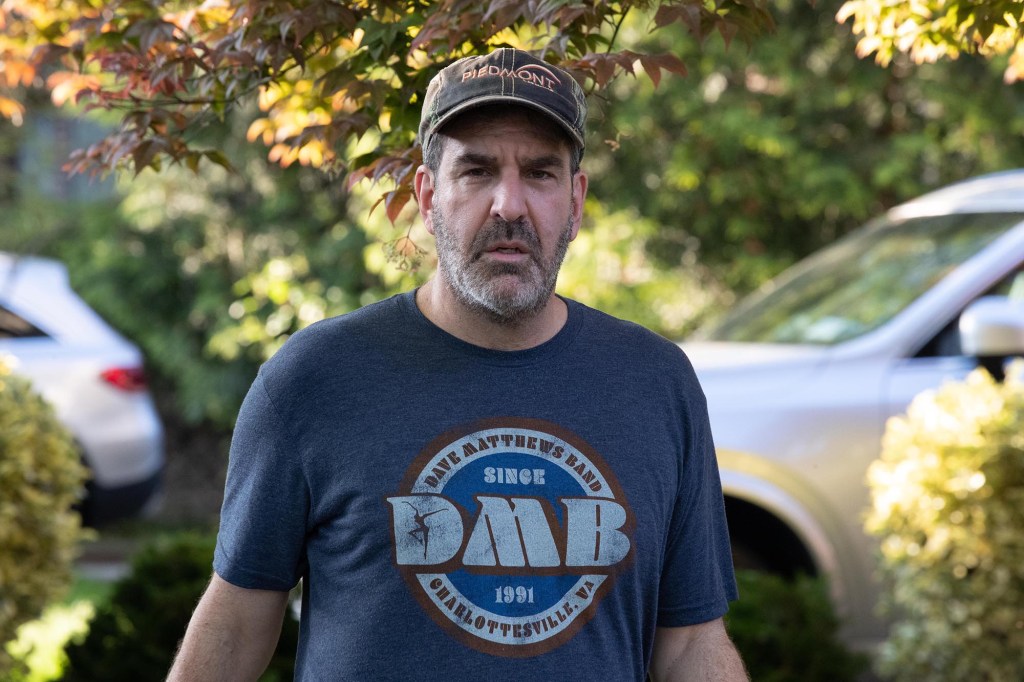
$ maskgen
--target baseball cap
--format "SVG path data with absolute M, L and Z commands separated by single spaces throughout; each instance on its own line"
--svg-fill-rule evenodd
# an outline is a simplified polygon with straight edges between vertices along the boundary
M 564 129 L 581 153 L 584 148 L 584 131 L 587 113 L 584 91 L 572 76 L 562 69 L 549 64 L 524 51 L 512 48 L 499 48 L 486 55 L 462 58 L 442 69 L 429 83 L 424 100 L 419 129 L 419 141 L 424 150 L 428 148 L 436 132 L 454 117 L 471 108 L 492 103 L 506 103 L 529 107 L 547 115 Z

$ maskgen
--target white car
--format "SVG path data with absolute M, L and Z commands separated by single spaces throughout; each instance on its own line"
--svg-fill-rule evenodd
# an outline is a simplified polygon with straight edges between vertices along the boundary
M 793 267 L 732 310 L 720 323 L 681 345 L 693 362 L 708 398 L 737 564 L 791 574 L 799 572 L 827 576 L 850 645 L 867 648 L 885 636 L 885 624 L 874 615 L 879 589 L 873 577 L 876 544 L 864 533 L 862 523 L 869 501 L 865 470 L 879 455 L 886 419 L 903 412 L 917 393 L 963 377 L 981 362 L 998 367 L 1007 356 L 1024 354 L 1024 200 L 1024 169 L 985 176 L 942 189 L 890 210 L 886 215 Z
M 114 331 L 70 289 L 66 267 L 57 261 L 0 253 L 0 355 L 12 361 L 14 372 L 30 379 L 35 389 L 54 406 L 57 415 L 76 439 L 91 474 L 87 497 L 81 509 L 86 522 L 93 526 L 136 514 L 157 503 L 164 461 L 163 428 L 146 385 L 142 369 L 142 357 L 139 349 Z

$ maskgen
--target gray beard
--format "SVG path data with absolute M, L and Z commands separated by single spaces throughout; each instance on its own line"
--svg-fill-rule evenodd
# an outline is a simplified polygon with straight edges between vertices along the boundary
M 440 274 L 446 281 L 459 303 L 468 309 L 484 315 L 492 322 L 506 327 L 516 327 L 537 315 L 546 305 L 554 291 L 559 271 L 571 239 L 572 215 L 567 221 L 565 228 L 559 236 L 555 251 L 547 263 L 542 260 L 541 247 L 535 231 L 522 219 L 511 222 L 497 217 L 479 231 L 465 253 L 459 252 L 459 247 L 448 231 L 446 216 L 435 206 L 433 210 L 433 221 Z M 503 239 L 522 241 L 530 248 L 531 262 L 524 264 L 503 263 L 491 264 L 483 262 L 480 257 L 489 244 Z M 495 282 L 496 278 L 507 275 L 519 276 L 521 283 L 514 291 L 506 292 Z

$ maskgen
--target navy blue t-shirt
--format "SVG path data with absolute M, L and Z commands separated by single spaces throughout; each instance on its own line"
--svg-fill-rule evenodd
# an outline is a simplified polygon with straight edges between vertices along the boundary
M 736 595 L 721 489 L 703 394 L 688 362 L 678 346 L 646 330 L 569 300 L 567 324 L 551 341 L 525 351 L 493 351 L 467 344 L 438 328 L 421 315 L 412 291 L 300 331 L 262 368 L 245 401 L 234 434 L 214 569 L 226 581 L 245 588 L 287 590 L 304 581 L 297 680 L 642 680 L 649 665 L 656 626 L 682 626 L 719 618 Z

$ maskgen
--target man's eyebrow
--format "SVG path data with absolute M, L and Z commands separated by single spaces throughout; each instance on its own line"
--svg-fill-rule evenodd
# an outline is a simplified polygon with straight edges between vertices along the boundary
M 527 158 L 525 161 L 524 166 L 531 168 L 563 168 L 566 164 L 564 159 L 561 155 L 555 154 L 550 154 L 537 157 Z
M 497 163 L 497 159 L 495 156 L 474 152 L 468 151 L 458 155 L 455 159 L 455 164 L 461 166 L 490 166 Z
M 455 164 L 459 166 L 494 166 L 497 162 L 497 156 L 476 152 L 468 151 L 458 155 L 455 159 Z M 560 154 L 545 154 L 535 157 L 527 157 L 522 164 L 524 168 L 562 168 L 566 166 L 566 162 Z

